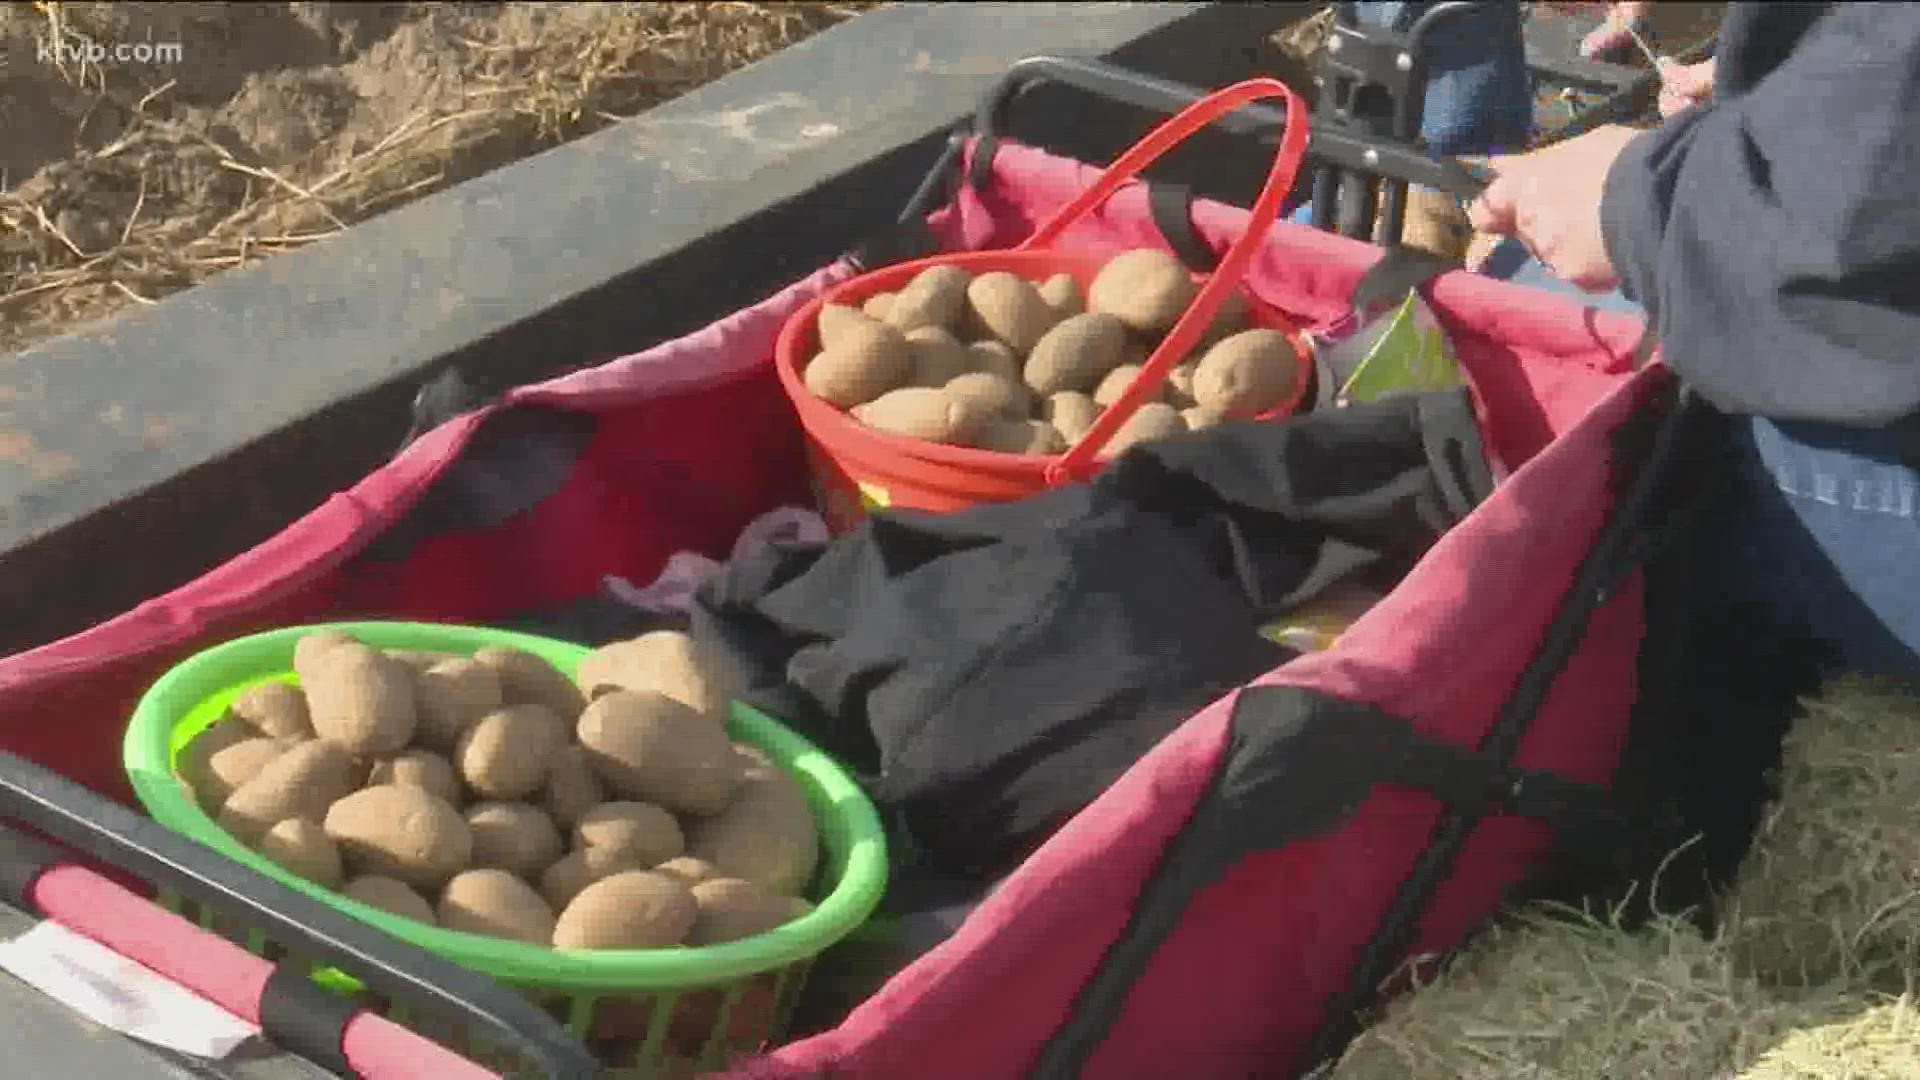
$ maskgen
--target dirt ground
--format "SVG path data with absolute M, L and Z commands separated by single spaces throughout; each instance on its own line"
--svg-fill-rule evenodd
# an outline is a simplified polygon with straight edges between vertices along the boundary
M 0 357 L 74 325 L 185 288 L 216 273 L 319 239 L 380 211 L 632 115 L 873 6 L 867 3 L 6 3 L 0 10 Z
M 629 116 L 850 17 L 875 3 L 537 3 L 529 2 L 381 3 L 89 3 L 0 1 L 0 360 L 33 342 L 331 234 L 366 217 Z M 1326 20 L 1316 16 L 1273 42 L 1303 63 L 1317 50 Z M 1721 4 L 1656 4 L 1656 21 L 1711 25 Z

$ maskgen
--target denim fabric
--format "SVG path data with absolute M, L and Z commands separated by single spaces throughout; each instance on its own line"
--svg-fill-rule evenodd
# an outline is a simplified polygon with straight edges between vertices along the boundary
M 1421 133 L 1431 151 L 1441 155 L 1482 154 L 1518 151 L 1524 147 L 1533 121 L 1532 80 L 1526 61 L 1518 0 L 1484 0 L 1474 9 L 1442 19 L 1426 37 L 1430 76 Z M 1353 4 L 1359 22 L 1405 33 L 1434 0 L 1371 0 Z
M 1890 431 L 1735 417 L 1736 473 L 1728 513 L 1717 522 L 1709 550 L 1719 556 L 1702 569 L 1707 598 L 1725 597 L 1762 603 L 1783 623 L 1797 622 L 1836 648 L 1839 668 L 1920 681 L 1920 473 L 1900 462 L 1898 436 Z

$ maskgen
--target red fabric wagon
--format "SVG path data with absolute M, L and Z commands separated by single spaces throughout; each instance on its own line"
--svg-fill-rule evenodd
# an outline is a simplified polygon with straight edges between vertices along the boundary
M 1499 485 L 1333 646 L 1270 671 L 1191 716 L 1033 853 L 958 928 L 835 1025 L 741 1063 L 743 1075 L 895 1078 L 1291 1076 L 1336 1052 L 1380 984 L 1409 956 L 1447 952 L 1516 893 L 1552 873 L 1617 855 L 1635 811 L 1618 799 L 1630 746 L 1675 700 L 1656 678 L 1643 567 L 1676 533 L 1689 404 L 1662 367 L 1637 363 L 1640 323 L 1467 272 L 1446 272 L 1420 286 L 1464 366 Z M 129 800 L 116 751 L 132 702 L 166 666 L 217 641 L 276 625 L 340 617 L 511 624 L 602 595 L 605 578 L 651 581 L 677 551 L 724 558 L 743 527 L 774 508 L 813 505 L 803 438 L 771 365 L 776 334 L 798 308 L 861 269 L 851 256 L 704 330 L 622 359 L 527 387 L 425 432 L 384 467 L 233 562 L 93 629 L 0 662 L 0 745 L 115 800 Z M 1088 184 L 1095 169 L 1002 139 L 958 141 L 951 198 L 924 217 L 924 234 L 946 252 L 1012 246 Z M 1260 299 L 1310 329 L 1342 321 L 1382 250 L 1357 240 L 1281 223 L 1253 260 L 1245 282 Z M 1134 184 L 1059 238 L 1060 246 L 1097 252 L 1171 245 L 1148 185 Z M 1199 200 L 1179 246 L 1223 250 L 1245 225 L 1244 210 Z

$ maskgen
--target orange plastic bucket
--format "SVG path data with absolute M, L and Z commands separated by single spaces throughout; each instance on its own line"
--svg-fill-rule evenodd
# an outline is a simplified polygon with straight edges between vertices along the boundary
M 1061 484 L 1086 480 L 1099 469 L 1098 453 L 1205 333 L 1274 223 L 1304 156 L 1308 133 L 1306 108 L 1296 94 L 1277 79 L 1248 80 L 1215 92 L 1165 122 L 1121 156 L 1091 185 L 1016 249 L 948 254 L 883 268 L 843 283 L 801 309 L 784 326 L 775 347 L 776 372 L 802 424 L 824 516 L 835 530 L 851 529 L 874 507 L 943 512 L 1022 498 Z M 1003 270 L 1037 282 L 1062 272 L 1073 275 L 1085 292 L 1109 255 L 1050 249 L 1055 239 L 1165 153 L 1208 124 L 1250 102 L 1276 97 L 1285 99 L 1287 115 L 1281 146 L 1243 234 L 1224 254 L 1214 274 L 1195 277 L 1203 283 L 1193 303 L 1146 360 L 1138 377 L 1071 448 L 1059 455 L 1022 455 L 923 442 L 870 429 L 807 390 L 801 372 L 819 347 L 818 319 L 826 303 L 858 305 L 878 293 L 898 290 L 929 266 L 952 265 L 973 275 Z M 1303 337 L 1281 313 L 1248 296 L 1249 323 L 1286 333 L 1303 361 L 1288 399 L 1262 417 L 1285 416 L 1297 409 L 1311 382 L 1311 354 Z

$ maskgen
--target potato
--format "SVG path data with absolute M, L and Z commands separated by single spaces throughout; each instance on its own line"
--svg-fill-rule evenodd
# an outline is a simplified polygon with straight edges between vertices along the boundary
M 600 780 L 585 749 L 570 742 L 555 753 L 541 796 L 541 804 L 558 827 L 569 830 L 589 809 L 609 800 L 604 784 Z
M 233 793 L 256 776 L 271 762 L 289 749 L 287 745 L 270 738 L 261 737 L 243 740 L 214 753 L 207 762 L 201 783 L 196 790 L 202 806 L 210 813 L 217 813 Z
M 999 418 L 1024 420 L 1031 416 L 1033 407 L 1033 395 L 1021 381 L 985 371 L 976 371 L 960 375 L 945 384 L 945 391 L 951 399 L 969 401 L 975 410 Z
M 1126 338 L 1124 326 L 1109 314 L 1089 313 L 1069 318 L 1048 330 L 1034 347 L 1023 368 L 1023 380 L 1037 394 L 1047 396 L 1064 391 L 1091 392 L 1107 374 L 1119 365 Z
M 1085 300 L 1077 280 L 1070 274 L 1063 272 L 1052 276 L 1039 286 L 1037 290 L 1041 298 L 1054 313 L 1057 319 L 1062 320 L 1086 312 Z
M 469 807 L 464 815 L 472 840 L 471 866 L 499 869 L 532 880 L 564 854 L 564 844 L 560 833 L 544 810 L 526 803 L 486 802 Z
M 340 889 L 342 895 L 385 912 L 432 926 L 439 924 L 430 904 L 411 887 L 396 879 L 375 875 L 365 875 L 352 879 Z
M 1129 333 L 1121 350 L 1120 365 L 1143 366 L 1151 357 L 1158 343 L 1148 341 Z
M 1113 369 L 1101 382 L 1093 394 L 1094 403 L 1104 409 L 1112 406 L 1140 375 L 1142 369 L 1136 364 L 1123 364 Z M 1164 401 L 1166 396 L 1166 383 L 1162 383 L 1148 391 L 1146 402 Z
M 1181 411 L 1181 417 L 1185 422 L 1189 430 L 1198 431 L 1218 425 L 1226 419 L 1225 415 L 1214 409 L 1196 405 Z
M 872 429 L 922 441 L 947 444 L 962 444 L 969 440 L 989 417 L 967 400 L 953 398 L 942 389 L 923 387 L 895 389 L 875 400 L 853 408 L 851 416 Z
M 823 349 L 808 362 L 802 374 L 802 381 L 810 393 L 828 403 L 843 409 L 865 403 L 906 384 L 912 373 L 913 353 L 904 336 L 890 325 L 863 317 L 861 322 L 848 325 L 834 346 Z
M 307 700 L 300 687 L 281 682 L 268 682 L 253 686 L 236 697 L 231 707 L 233 715 L 263 735 L 276 740 L 303 740 L 314 735 Z
M 572 852 L 555 861 L 540 875 L 539 888 L 543 896 L 556 911 L 563 910 L 587 885 L 617 873 L 650 869 L 634 858 L 632 852 L 620 853 L 601 849 L 594 852 L 580 851 Z
M 567 723 L 547 707 L 530 704 L 507 707 L 488 714 L 463 733 L 454 750 L 453 761 L 461 777 L 476 794 L 492 800 L 520 800 L 540 790 L 547 780 L 553 758 L 567 742 Z
M 930 326 L 951 329 L 957 326 L 966 307 L 969 296 L 970 278 L 965 271 L 950 265 L 940 265 L 923 270 L 888 304 L 884 317 L 888 324 L 904 332 Z
M 653 867 L 682 855 L 685 850 L 685 840 L 680 826 L 671 813 L 653 804 L 628 801 L 604 803 L 583 816 L 573 830 L 573 848 L 591 858 L 610 859 L 630 858 L 644 867 Z
M 568 720 L 576 716 L 586 703 L 585 697 L 571 678 L 540 657 L 522 650 L 503 647 L 486 647 L 475 652 L 472 659 L 496 671 L 501 683 L 503 705 L 539 705 Z
M 411 740 L 418 720 L 413 679 L 408 669 L 374 648 L 357 644 L 340 644 L 329 651 L 309 682 L 303 684 L 315 736 L 356 754 L 390 754 L 405 748 Z
M 969 284 L 966 291 L 970 324 L 984 336 L 1003 343 L 1019 354 L 1029 353 L 1058 320 L 1033 284 L 1009 272 L 995 271 L 980 275 Z
M 655 690 L 680 702 L 724 728 L 729 720 L 731 702 L 741 691 L 741 677 L 725 657 L 683 632 L 663 629 L 604 646 L 582 659 L 578 671 L 578 683 L 590 699 L 615 689 Z
M 946 329 L 935 326 L 926 326 L 907 332 L 906 337 L 912 357 L 912 368 L 909 380 L 911 386 L 939 388 L 974 369 L 974 357 L 964 344 Z
M 739 791 L 730 805 L 718 815 L 686 822 L 687 854 L 712 865 L 721 876 L 742 879 L 783 895 L 797 895 L 809 883 L 818 860 L 818 827 L 798 782 L 781 769 L 757 760 L 747 767 Z
M 416 673 L 423 672 L 448 661 L 465 660 L 463 656 L 451 652 L 423 650 L 386 650 L 388 656 Z
M 465 799 L 459 776 L 446 758 L 428 750 L 407 750 L 398 755 L 374 763 L 368 779 L 369 785 L 409 784 L 423 788 L 458 808 Z
M 810 910 L 810 905 L 800 899 L 771 892 L 745 880 L 720 878 L 694 884 L 691 888 L 698 911 L 694 925 L 687 935 L 686 944 L 696 947 L 721 944 L 761 934 L 792 921 Z
M 1133 446 L 1186 431 L 1186 424 L 1178 410 L 1164 403 L 1155 402 L 1143 406 L 1126 420 L 1097 455 L 1102 461 L 1117 458 Z
M 1171 328 L 1192 303 L 1199 289 L 1190 272 L 1170 253 L 1157 249 L 1136 249 L 1117 256 L 1104 265 L 1088 290 L 1088 311 L 1111 314 L 1133 331 L 1146 335 L 1159 335 Z
M 275 757 L 227 798 L 218 817 L 219 825 L 244 843 L 253 844 L 274 825 L 289 818 L 302 817 L 323 820 L 334 803 L 358 787 L 365 775 L 364 769 L 352 755 L 334 743 L 316 740 L 296 745 Z
M 596 881 L 579 892 L 558 917 L 551 941 L 559 949 L 642 949 L 679 945 L 691 930 L 699 912 L 690 888 L 676 877 L 644 871 L 627 871 Z
M 1018 455 L 1051 455 L 1065 452 L 1068 445 L 1058 430 L 1043 421 L 1023 419 L 997 419 L 982 430 L 973 443 L 976 448 Z
M 345 862 L 355 873 L 388 876 L 418 889 L 436 890 L 455 874 L 471 865 L 472 835 L 459 811 L 424 789 L 409 785 L 383 785 L 364 788 L 333 803 L 322 821 L 327 836 L 338 846 Z
M 176 773 L 198 797 L 206 786 L 208 768 L 213 757 L 227 748 L 258 737 L 256 730 L 229 714 L 204 729 L 180 750 L 175 761 Z
M 348 644 L 358 644 L 356 640 L 343 632 L 335 630 L 318 630 L 304 635 L 296 642 L 292 663 L 293 670 L 302 684 L 309 682 L 320 664 L 321 659 L 339 645 Z
M 680 856 L 661 863 L 653 867 L 654 872 L 675 875 L 691 885 L 715 879 L 719 876 L 716 869 L 702 860 L 688 856 Z
M 699 815 L 714 814 L 727 807 L 742 784 L 742 770 L 725 733 L 699 714 L 658 691 L 621 690 L 597 698 L 581 715 L 577 729 L 580 744 L 586 749 L 597 772 L 610 789 L 632 800 L 650 803 L 674 813 Z
M 849 329 L 871 319 L 863 310 L 845 304 L 830 303 L 823 305 L 818 322 L 818 334 L 822 348 L 831 348 L 844 338 Z
M 1193 395 L 1196 403 L 1216 410 L 1229 417 L 1248 418 L 1283 404 L 1298 382 L 1302 361 L 1287 336 L 1270 329 L 1254 329 L 1229 336 L 1208 350 L 1194 370 Z
M 1023 361 L 1012 349 L 1000 342 L 992 340 L 980 340 L 968 343 L 966 347 L 971 359 L 973 370 L 986 372 L 1002 376 L 1015 381 L 1021 381 Z
M 1043 419 L 1055 428 L 1069 444 L 1077 442 L 1093 424 L 1099 415 L 1100 408 L 1088 394 L 1064 390 L 1049 396 L 1043 408 Z
M 262 836 L 257 846 L 259 853 L 289 872 L 325 888 L 336 888 L 343 878 L 341 858 L 335 845 L 326 835 L 321 825 L 311 818 L 295 817 L 278 822 Z
M 415 674 L 417 716 L 416 739 L 423 746 L 441 752 L 451 751 L 463 733 L 483 716 L 505 705 L 503 681 L 497 669 L 468 658 L 456 658 L 432 666 Z
M 881 292 L 867 299 L 861 306 L 861 312 L 871 319 L 885 321 L 888 312 L 897 294 L 893 292 Z
M 555 925 L 554 913 L 544 899 L 523 880 L 504 870 L 483 868 L 465 871 L 453 877 L 446 885 L 436 910 L 438 923 L 442 928 L 547 946 L 551 942 Z

